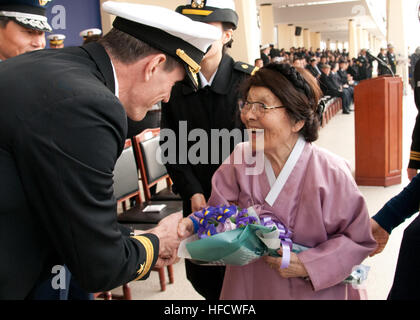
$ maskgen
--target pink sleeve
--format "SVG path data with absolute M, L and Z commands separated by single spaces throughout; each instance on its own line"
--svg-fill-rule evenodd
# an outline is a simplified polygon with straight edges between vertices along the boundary
M 212 181 L 212 192 L 207 204 L 210 206 L 224 205 L 233 204 L 237 204 L 239 195 L 239 188 L 238 184 L 235 170 L 235 166 L 231 164 L 222 164 L 213 176 Z
M 322 217 L 327 235 L 327 240 L 308 250 L 298 254 L 300 260 L 304 265 L 309 274 L 311 280 L 315 291 L 321 290 L 338 284 L 350 275 L 354 266 L 361 264 L 364 259 L 375 249 L 376 243 L 371 232 L 370 221 L 366 204 L 351 175 L 344 169 L 334 170 L 334 173 L 320 190 L 320 195 L 322 203 Z

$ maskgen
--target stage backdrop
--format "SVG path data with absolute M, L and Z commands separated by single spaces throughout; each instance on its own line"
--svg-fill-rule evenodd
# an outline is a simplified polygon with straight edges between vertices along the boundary
M 90 28 L 97 28 L 101 29 L 101 22 L 99 0 L 53 0 L 47 8 L 48 21 L 53 29 L 53 33 L 65 34 L 66 38 L 64 43 L 66 47 L 69 46 L 78 46 L 82 44 L 83 40 L 79 35 L 80 31 Z M 47 47 L 49 47 L 49 43 L 47 40 Z M 50 33 L 46 33 L 47 37 Z

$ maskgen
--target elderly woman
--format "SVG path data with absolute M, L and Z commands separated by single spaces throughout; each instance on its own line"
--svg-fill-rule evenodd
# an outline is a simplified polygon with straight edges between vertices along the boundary
M 352 177 L 350 169 L 346 161 L 312 144 L 318 137 L 319 124 L 317 109 L 320 91 L 315 79 L 305 69 L 299 71 L 287 64 L 270 64 L 259 71 L 244 84 L 244 100 L 240 107 L 242 121 L 250 132 L 250 142 L 238 145 L 233 153 L 214 174 L 212 182 L 212 194 L 207 205 L 213 206 L 234 203 L 243 208 L 253 207 L 260 216 L 269 216 L 280 222 L 292 233 L 292 242 L 311 248 L 298 254 L 292 253 L 288 267 L 281 269 L 282 257 L 265 257 L 245 266 L 227 266 L 221 299 L 361 299 L 358 290 L 342 282 L 352 271 L 353 267 L 361 263 L 377 246 L 372 236 L 366 204 Z M 264 130 L 263 141 L 264 163 L 262 172 L 249 170 L 251 165 L 246 159 L 239 163 L 235 157 L 249 155 L 248 148 L 258 152 L 258 133 Z M 185 219 L 185 227 L 190 230 L 192 222 Z

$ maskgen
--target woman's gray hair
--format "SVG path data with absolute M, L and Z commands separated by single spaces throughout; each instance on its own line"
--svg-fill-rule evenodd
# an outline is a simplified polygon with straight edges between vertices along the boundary
M 112 57 L 125 64 L 131 64 L 143 58 L 153 54 L 163 53 L 166 56 L 165 71 L 172 71 L 177 66 L 182 64 L 176 59 L 163 52 L 152 47 L 146 43 L 128 34 L 117 29 L 114 28 L 102 38 L 96 42 L 100 44 L 107 50 Z

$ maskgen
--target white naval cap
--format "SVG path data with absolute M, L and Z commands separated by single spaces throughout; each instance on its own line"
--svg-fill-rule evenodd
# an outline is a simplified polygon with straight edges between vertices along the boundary
M 199 72 L 202 59 L 209 46 L 216 40 L 221 38 L 221 31 L 216 27 L 206 24 L 194 21 L 176 12 L 162 7 L 129 3 L 124 3 L 108 1 L 102 5 L 103 10 L 118 17 L 113 21 L 113 27 L 134 37 L 165 53 L 174 57 L 184 64 L 188 76 L 195 88 L 198 87 L 197 73 Z
M 47 39 L 49 40 L 51 46 L 52 45 L 59 45 L 63 43 L 66 38 L 67 37 L 63 34 L 50 34 L 52 35 L 48 35 Z
M 82 30 L 79 35 L 81 36 L 79 37 L 86 37 L 96 35 L 100 35 L 102 34 L 102 30 L 97 28 L 90 28 L 88 29 Z

